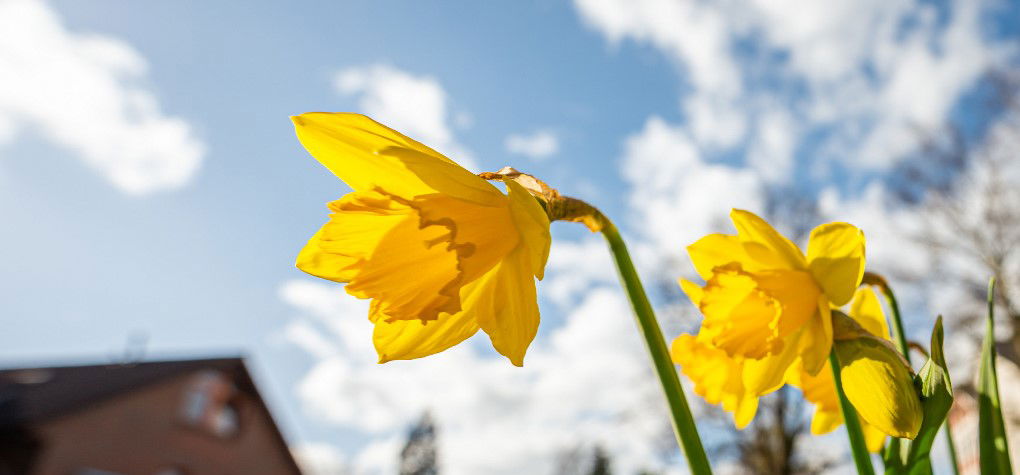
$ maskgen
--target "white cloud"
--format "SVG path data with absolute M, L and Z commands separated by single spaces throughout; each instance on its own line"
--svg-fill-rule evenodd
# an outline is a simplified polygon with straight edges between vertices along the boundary
M 199 168 L 205 149 L 185 120 L 163 113 L 154 93 L 145 86 L 147 64 L 144 58 L 128 44 L 116 38 L 68 31 L 56 13 L 44 3 L 34 0 L 0 0 L 0 101 L 0 145 L 11 142 L 18 133 L 33 130 L 45 138 L 70 150 L 122 191 L 138 195 L 185 185 Z
M 732 19 L 726 16 L 737 12 L 726 11 L 712 2 L 661 0 L 574 0 L 579 13 L 588 24 L 605 34 L 610 41 L 616 43 L 628 38 L 649 43 L 665 51 L 673 58 L 678 59 L 695 87 L 708 90 L 721 97 L 734 97 L 740 94 L 742 86 L 739 68 L 730 54 L 731 44 L 730 28 Z
M 478 171 L 473 156 L 467 148 L 457 141 L 453 130 L 455 123 L 467 124 L 471 121 L 466 113 L 450 114 L 447 92 L 436 79 L 428 76 L 418 76 L 384 64 L 344 69 L 336 74 L 334 86 L 341 93 L 348 95 L 357 95 L 359 111 L 388 126 L 403 133 L 448 156 L 469 170 Z
M 646 243 L 652 247 L 657 256 L 676 256 L 685 254 L 683 248 L 708 232 L 727 230 L 728 214 L 733 207 L 759 211 L 764 203 L 762 181 L 751 169 L 707 162 L 684 127 L 671 125 L 657 117 L 651 117 L 642 130 L 626 139 L 623 158 L 622 175 L 631 187 L 630 205 L 634 212 L 632 222 Z
M 755 138 L 749 146 L 747 162 L 748 166 L 756 170 L 761 177 L 770 183 L 783 182 L 790 180 L 795 162 L 794 154 L 796 145 L 793 140 L 796 135 L 794 121 L 784 108 L 778 106 L 763 111 L 756 125 Z
M 920 0 L 807 2 L 795 0 L 742 2 L 651 0 L 574 0 L 580 17 L 613 44 L 629 39 L 654 46 L 679 65 L 689 89 L 679 98 L 686 132 L 704 154 L 745 149 L 748 162 L 772 181 L 782 180 L 793 168 L 784 162 L 777 168 L 762 166 L 766 157 L 784 158 L 809 138 L 808 133 L 826 131 L 820 153 L 803 160 L 840 160 L 851 167 L 883 170 L 914 149 L 924 131 L 930 131 L 946 120 L 951 108 L 983 72 L 1003 57 L 1009 46 L 987 41 L 981 29 L 981 13 L 988 3 L 960 0 L 948 3 L 948 22 L 939 22 L 938 6 Z M 796 128 L 774 123 L 776 104 Z
M 558 136 L 550 130 L 538 130 L 530 134 L 512 134 L 508 136 L 505 141 L 505 148 L 511 153 L 523 155 L 532 159 L 537 160 L 545 159 L 558 152 L 559 144 Z
M 546 268 L 550 275 L 576 274 L 576 278 L 555 278 L 545 279 L 541 284 L 542 294 L 561 308 L 571 308 L 581 301 L 592 285 L 616 285 L 618 277 L 612 270 L 614 266 L 604 240 L 600 237 L 592 236 L 581 241 L 572 241 L 554 240 Z
M 544 473 L 552 470 L 559 454 L 580 444 L 600 444 L 612 452 L 614 469 L 626 474 L 643 468 L 665 470 L 656 448 L 668 433 L 668 420 L 658 383 L 652 374 L 628 306 L 616 286 L 603 286 L 599 277 L 585 285 L 590 291 L 572 296 L 565 324 L 534 343 L 524 368 L 514 368 L 493 353 L 484 336 L 425 359 L 376 364 L 370 341 L 371 329 L 363 303 L 346 296 L 336 284 L 301 281 L 287 282 L 280 290 L 285 301 L 302 311 L 300 321 L 320 329 L 321 336 L 335 340 L 333 353 L 324 357 L 318 343 L 307 344 L 310 339 L 295 339 L 318 360 L 296 389 L 301 400 L 314 418 L 364 433 L 366 444 L 358 453 L 345 455 L 354 473 L 375 474 L 392 473 L 406 428 L 429 409 L 438 423 L 441 462 L 444 473 L 457 474 L 491 473 L 495 474 Z M 570 246 L 557 247 L 545 285 L 610 273 L 611 269 L 587 270 L 570 268 L 569 260 L 555 256 Z
M 304 474 L 309 475 L 340 475 L 348 473 L 345 459 L 340 451 L 333 446 L 323 443 L 304 443 L 291 448 L 291 452 L 298 464 Z

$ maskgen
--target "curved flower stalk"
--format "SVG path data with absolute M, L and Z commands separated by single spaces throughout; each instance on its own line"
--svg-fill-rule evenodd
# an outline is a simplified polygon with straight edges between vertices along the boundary
M 861 281 L 865 263 L 865 243 L 862 231 L 847 223 L 826 223 L 812 230 L 806 254 L 759 217 L 747 211 L 735 210 L 730 214 L 737 231 L 737 235 L 710 234 L 687 248 L 698 274 L 707 282 L 704 286 L 682 279 L 680 285 L 704 316 L 698 335 L 682 334 L 672 344 L 671 355 L 694 383 L 697 394 L 733 413 L 736 426 L 741 429 L 754 418 L 759 397 L 776 390 L 787 382 L 802 386 L 809 399 L 826 402 L 816 415 L 811 428 L 817 433 L 833 430 L 840 422 L 839 405 L 827 399 L 834 382 L 827 362 L 835 341 L 844 384 L 853 385 L 851 401 L 870 425 L 886 434 L 902 437 L 916 436 L 921 410 L 911 383 L 909 367 L 889 363 L 899 355 L 859 325 L 855 328 L 840 319 L 839 333 L 834 335 L 833 310 L 850 302 Z M 876 304 L 872 297 L 861 297 L 854 310 L 871 328 Z M 875 327 L 875 331 L 887 338 L 888 331 Z M 908 413 L 895 415 L 905 408 Z
M 549 220 L 541 205 L 518 183 L 505 179 L 507 194 L 433 150 L 362 115 L 346 113 L 308 113 L 293 117 L 298 138 L 310 154 L 354 190 L 329 205 L 329 219 L 300 252 L 296 264 L 299 269 L 318 277 L 347 284 L 344 289 L 355 297 L 372 300 L 368 317 L 375 325 L 373 338 L 380 362 L 424 357 L 452 347 L 483 329 L 489 336 L 495 349 L 520 367 L 528 347 L 538 331 L 539 315 L 534 278 L 541 279 L 550 247 Z

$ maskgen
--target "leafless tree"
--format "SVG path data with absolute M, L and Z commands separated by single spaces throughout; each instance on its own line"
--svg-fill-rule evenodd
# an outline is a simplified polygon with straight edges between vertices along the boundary
M 1000 355 L 1020 367 L 1020 72 L 1000 72 L 990 75 L 990 92 L 985 115 L 996 118 L 984 134 L 969 139 L 962 124 L 949 124 L 928 140 L 921 152 L 924 160 L 908 161 L 900 169 L 907 178 L 895 188 L 903 202 L 916 203 L 923 217 L 921 230 L 913 237 L 927 249 L 930 260 L 930 270 L 924 278 L 943 288 L 957 289 L 961 297 L 947 314 L 956 331 L 978 337 L 981 326 L 975 324 L 984 314 L 988 278 L 995 276 L 999 290 L 995 296 L 1004 322 L 1009 327 L 1009 337 L 997 345 Z
M 400 475 L 437 475 L 439 471 L 437 456 L 437 431 L 436 426 L 430 414 L 426 411 L 414 426 L 409 430 L 407 441 L 400 453 L 399 468 Z

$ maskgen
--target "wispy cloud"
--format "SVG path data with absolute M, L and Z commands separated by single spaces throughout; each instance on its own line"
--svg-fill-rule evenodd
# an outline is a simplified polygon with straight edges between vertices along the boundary
M 185 120 L 164 113 L 155 94 L 146 86 L 147 62 L 133 47 L 117 38 L 67 30 L 56 13 L 43 2 L 35 0 L 7 0 L 0 3 L 0 99 L 0 145 L 10 142 L 22 133 L 32 131 L 52 142 L 70 150 L 120 190 L 135 195 L 176 188 L 187 184 L 200 166 L 206 148 Z
M 679 66 L 686 89 L 679 99 L 685 130 L 705 154 L 744 152 L 750 165 L 770 181 L 787 181 L 792 177 L 790 155 L 807 146 L 799 162 L 838 162 L 852 168 L 883 170 L 916 148 L 922 133 L 945 122 L 953 107 L 983 73 L 1009 49 L 982 34 L 981 13 L 988 3 L 960 0 L 941 6 L 916 0 L 810 2 L 788 1 L 762 1 L 749 3 L 658 0 L 574 0 L 582 19 L 613 44 L 629 40 L 654 46 Z
M 525 156 L 535 160 L 541 160 L 550 157 L 559 151 L 559 138 L 552 130 L 542 129 L 529 134 L 512 134 L 506 137 L 505 142 L 505 146 L 508 152 Z

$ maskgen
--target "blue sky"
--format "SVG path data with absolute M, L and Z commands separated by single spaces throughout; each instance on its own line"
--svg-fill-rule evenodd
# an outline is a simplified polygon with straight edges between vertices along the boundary
M 593 440 L 610 446 L 624 467 L 636 468 L 647 452 L 607 435 L 635 397 L 648 397 L 652 415 L 629 418 L 637 442 L 657 438 L 655 388 L 639 382 L 638 396 L 618 394 L 626 382 L 641 381 L 647 368 L 635 340 L 608 351 L 610 370 L 569 351 L 630 326 L 629 315 L 607 314 L 621 304 L 603 250 L 580 227 L 557 224 L 551 277 L 541 287 L 544 320 L 533 365 L 515 374 L 480 343 L 425 362 L 396 363 L 379 370 L 356 345 L 369 342 L 360 308 L 335 287 L 315 281 L 292 267 L 296 251 L 325 219 L 325 204 L 348 190 L 302 150 L 286 117 L 310 110 L 365 112 L 485 171 L 509 164 L 539 176 L 565 193 L 588 199 L 621 222 L 650 276 L 689 274 L 682 247 L 703 233 L 720 229 L 731 206 L 763 210 L 766 190 L 786 186 L 820 200 L 822 214 L 833 219 L 894 219 L 892 215 L 875 216 L 890 168 L 913 153 L 918 130 L 932 131 L 948 119 L 974 125 L 976 138 L 992 120 L 979 116 L 977 92 L 989 67 L 1015 67 L 1018 5 L 1008 2 L 838 2 L 829 8 L 810 8 L 787 2 L 757 4 L 645 1 L 399 2 L 173 2 L 0 0 L 0 24 L 14 32 L 0 46 L 0 157 L 0 289 L 4 330 L 0 335 L 0 360 L 10 365 L 105 361 L 139 338 L 152 358 L 246 353 L 287 437 L 322 464 L 340 464 L 358 473 L 384 473 L 405 425 L 426 407 L 442 416 L 457 412 L 434 393 L 462 391 L 462 406 L 530 422 L 491 422 L 504 439 L 550 433 L 544 447 L 509 447 L 506 457 L 544 462 L 569 441 L 569 427 L 589 427 Z M 555 368 L 556 363 L 582 374 L 606 369 L 607 397 L 564 413 L 512 408 L 550 404 L 535 394 L 501 393 L 502 402 L 485 405 L 469 377 L 449 387 L 435 383 L 460 370 L 499 388 L 531 388 L 553 401 L 600 381 Z M 458 440 L 492 440 L 452 418 L 446 462 L 453 473 L 470 473 L 501 461 L 455 453 Z M 893 267 L 899 250 L 888 243 L 871 255 Z M 419 396 L 380 401 L 367 395 L 396 390 Z M 602 323 L 586 337 L 580 317 Z M 330 327 L 345 318 L 355 326 Z M 557 381 L 574 389 L 552 390 Z

